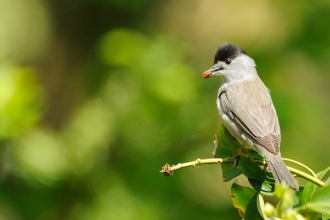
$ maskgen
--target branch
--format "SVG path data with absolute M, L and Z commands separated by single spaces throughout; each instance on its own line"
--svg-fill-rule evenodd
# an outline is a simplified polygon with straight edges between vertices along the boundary
M 194 161 L 189 162 L 170 166 L 169 164 L 165 164 L 162 168 L 160 172 L 164 176 L 172 176 L 174 171 L 182 168 L 191 167 L 195 167 L 196 165 L 211 164 L 221 164 L 225 163 L 234 164 L 235 160 L 232 158 L 221 158 L 203 159 L 199 159 L 199 158 Z M 324 187 L 327 185 L 319 179 L 304 172 L 287 166 L 288 170 L 292 173 L 309 181 L 319 186 Z M 263 160 L 255 160 L 256 163 L 260 165 L 265 165 Z
M 285 158 L 281 158 L 285 161 L 288 161 L 296 164 L 303 167 L 307 170 L 316 178 L 317 178 L 316 174 L 311 170 L 313 169 L 311 169 L 305 165 L 297 161 L 291 159 Z
M 162 168 L 160 172 L 164 176 L 172 176 L 174 171 L 179 169 L 189 167 L 193 167 L 193 169 L 196 165 L 207 164 L 215 164 L 230 163 L 234 164 L 234 160 L 231 158 L 223 158 L 225 159 L 220 158 L 204 159 L 199 159 L 199 158 L 194 161 L 189 162 L 170 166 L 170 165 L 166 163 Z
M 327 186 L 323 181 L 302 171 L 287 166 L 288 170 L 292 173 L 296 174 L 296 175 L 301 177 L 321 187 L 323 187 Z

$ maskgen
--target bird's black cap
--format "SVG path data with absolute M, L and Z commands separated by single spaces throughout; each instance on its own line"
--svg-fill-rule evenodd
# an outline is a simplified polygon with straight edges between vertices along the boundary
M 224 61 L 228 58 L 230 58 L 232 60 L 238 56 L 242 54 L 247 54 L 237 46 L 230 43 L 226 43 L 218 49 L 215 55 L 214 62 L 215 65 L 218 61 Z

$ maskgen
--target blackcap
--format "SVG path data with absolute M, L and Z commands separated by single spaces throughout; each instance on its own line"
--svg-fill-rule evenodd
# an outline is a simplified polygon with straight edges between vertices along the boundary
M 208 70 L 204 72 L 203 77 L 207 78 L 215 76 L 222 78 L 222 83 L 218 91 L 217 96 L 216 103 L 219 114 L 223 121 L 226 127 L 234 138 L 246 147 L 251 147 L 259 153 L 265 160 L 277 183 L 284 181 L 293 188 L 297 190 L 299 186 L 289 171 L 281 158 L 280 147 L 281 138 L 279 122 L 269 91 L 257 74 L 255 62 L 243 51 L 238 46 L 228 43 L 219 48 L 215 54 L 214 65 Z

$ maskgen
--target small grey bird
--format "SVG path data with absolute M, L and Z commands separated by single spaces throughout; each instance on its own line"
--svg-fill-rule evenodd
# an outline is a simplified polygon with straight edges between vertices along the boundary
M 222 83 L 218 91 L 216 103 L 219 114 L 223 121 L 226 127 L 234 138 L 240 142 L 244 146 L 251 147 L 264 157 L 276 181 L 280 182 L 284 181 L 293 188 L 297 190 L 299 186 L 289 171 L 281 158 L 280 147 L 281 138 L 279 122 L 269 91 L 257 74 L 255 62 L 243 51 L 238 46 L 228 43 L 219 48 L 215 54 L 214 65 L 208 70 L 203 73 L 204 79 L 209 77 L 218 76 L 222 78 Z

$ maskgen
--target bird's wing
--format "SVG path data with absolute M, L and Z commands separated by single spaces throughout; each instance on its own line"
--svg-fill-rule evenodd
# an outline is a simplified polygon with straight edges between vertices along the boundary
M 275 154 L 279 153 L 281 137 L 279 124 L 276 112 L 269 93 L 267 89 L 259 78 L 258 80 L 250 81 L 242 83 L 239 83 L 228 86 L 225 92 L 220 94 L 220 101 L 222 109 L 241 127 L 241 129 L 251 136 L 257 142 L 271 152 Z

